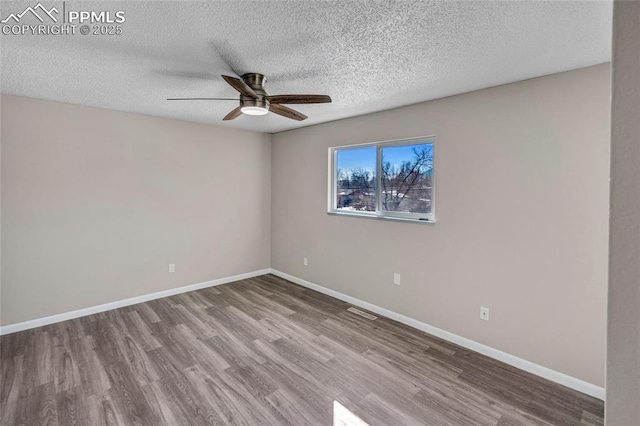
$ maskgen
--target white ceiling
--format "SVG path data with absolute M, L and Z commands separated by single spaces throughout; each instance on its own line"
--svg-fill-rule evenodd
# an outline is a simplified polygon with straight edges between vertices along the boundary
M 75 35 L 71 36 L 0 36 L 2 55 L 1 89 L 4 93 L 266 132 L 276 132 L 373 112 L 609 61 L 611 56 L 611 23 L 612 5 L 610 1 L 480 1 L 464 2 L 442 1 L 357 1 L 165 2 L 66 2 L 67 9 L 125 11 L 122 36 Z M 219 77 L 230 72 L 260 72 L 267 76 L 266 90 L 271 94 L 302 93 L 328 94 L 334 99 L 332 104 L 292 106 L 310 117 L 301 123 L 273 114 L 261 117 L 242 116 L 231 122 L 221 122 L 223 116 L 238 105 L 233 101 L 168 102 L 166 97 L 234 97 L 238 94 Z M 30 3 L 3 3 L 0 12 L 3 20 L 11 12 L 19 12 Z M 48 2 L 44 5 L 59 5 L 63 2 Z

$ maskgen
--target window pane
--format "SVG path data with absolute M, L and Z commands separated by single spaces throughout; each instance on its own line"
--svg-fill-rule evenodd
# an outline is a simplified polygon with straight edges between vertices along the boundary
M 336 169 L 336 210 L 376 212 L 376 201 L 375 192 L 376 178 L 375 174 L 376 168 L 376 147 L 367 147 L 363 148 L 337 150 Z
M 382 148 L 382 173 L 381 186 L 382 210 L 390 212 L 419 213 L 429 214 L 432 210 L 433 170 L 433 143 L 424 143 L 426 144 L 387 147 Z

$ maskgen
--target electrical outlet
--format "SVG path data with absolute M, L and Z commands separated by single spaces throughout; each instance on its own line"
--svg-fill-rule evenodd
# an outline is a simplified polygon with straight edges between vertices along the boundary
M 487 321 L 489 321 L 489 308 L 483 307 L 481 305 L 480 314 L 480 319 Z
M 305 257 L 303 259 L 303 264 L 304 266 L 308 266 L 308 259 L 309 258 Z
M 401 275 L 398 273 L 394 273 L 393 282 L 396 285 L 401 285 Z
M 175 264 L 169 264 L 168 271 L 170 273 L 174 273 L 175 271 Z

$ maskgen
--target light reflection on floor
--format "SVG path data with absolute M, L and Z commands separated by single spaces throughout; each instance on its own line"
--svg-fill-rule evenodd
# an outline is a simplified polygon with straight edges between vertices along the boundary
M 333 407 L 333 426 L 370 426 L 366 422 L 362 420 L 357 416 L 341 404 L 338 401 L 334 400 Z

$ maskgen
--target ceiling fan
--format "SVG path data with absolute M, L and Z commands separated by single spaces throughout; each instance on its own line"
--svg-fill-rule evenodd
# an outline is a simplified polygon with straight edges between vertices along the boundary
M 295 110 L 285 106 L 282 104 L 302 104 L 329 103 L 333 100 L 327 95 L 294 94 L 278 95 L 270 95 L 264 90 L 264 86 L 266 79 L 264 75 L 257 73 L 247 73 L 242 75 L 241 79 L 225 75 L 221 75 L 225 81 L 240 93 L 239 99 L 239 106 L 234 109 L 223 118 L 224 121 L 233 120 L 242 114 L 258 116 L 272 112 L 287 118 L 299 121 L 306 120 L 307 116 Z M 176 100 L 238 100 L 237 98 L 167 98 L 171 101 Z

